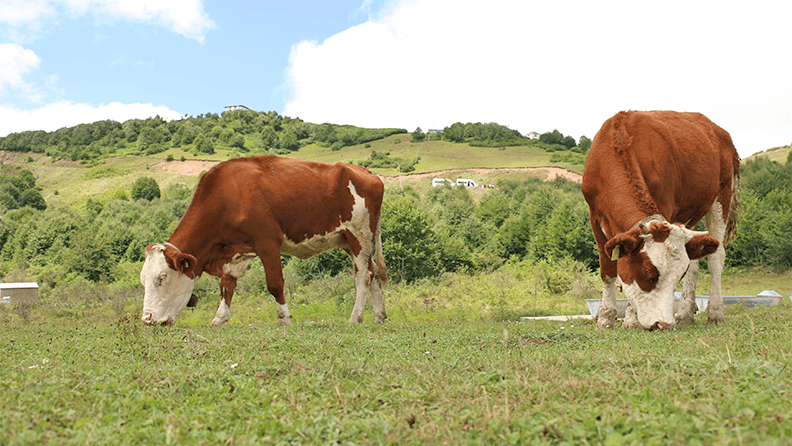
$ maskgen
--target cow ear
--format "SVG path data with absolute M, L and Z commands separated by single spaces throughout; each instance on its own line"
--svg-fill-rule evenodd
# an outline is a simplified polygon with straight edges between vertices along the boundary
M 619 256 L 633 252 L 641 246 L 644 240 L 638 235 L 640 231 L 634 230 L 628 232 L 619 234 L 614 237 L 605 244 L 605 252 L 613 261 L 617 260 Z
M 196 265 L 196 258 L 190 254 L 178 253 L 174 258 L 174 262 L 175 268 L 179 273 L 190 275 L 194 275 L 194 269 Z
M 199 299 L 195 294 L 191 294 L 191 296 L 187 304 L 187 307 L 196 307 L 199 300 Z
M 691 239 L 685 246 L 688 256 L 692 260 L 700 259 L 707 256 L 715 252 L 719 245 L 718 239 L 706 236 L 696 236 Z

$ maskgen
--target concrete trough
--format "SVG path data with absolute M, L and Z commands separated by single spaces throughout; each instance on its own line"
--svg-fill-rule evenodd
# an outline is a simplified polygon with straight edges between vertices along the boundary
M 725 305 L 734 305 L 741 304 L 750 307 L 768 307 L 777 306 L 783 297 L 773 290 L 765 290 L 756 295 L 727 295 L 723 296 Z M 628 299 L 616 299 L 617 319 L 623 319 L 627 307 Z M 695 299 L 698 311 L 706 311 L 709 300 L 709 295 L 697 295 Z M 601 299 L 585 299 L 591 315 L 595 317 L 601 303 Z M 675 300 L 673 306 L 675 314 L 678 310 L 679 303 L 681 300 L 681 292 L 674 292 Z

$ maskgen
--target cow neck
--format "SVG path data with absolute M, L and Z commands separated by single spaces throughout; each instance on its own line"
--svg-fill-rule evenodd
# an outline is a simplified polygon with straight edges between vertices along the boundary
M 205 263 L 207 260 L 207 255 L 216 242 L 217 231 L 210 227 L 210 223 L 204 219 L 193 219 L 189 207 L 187 212 L 177 227 L 166 242 L 184 254 L 189 254 L 196 258 L 195 272 L 196 276 L 200 275 L 204 270 Z

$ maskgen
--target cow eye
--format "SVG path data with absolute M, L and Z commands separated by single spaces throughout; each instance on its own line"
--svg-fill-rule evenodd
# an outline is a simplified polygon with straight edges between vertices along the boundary
M 167 274 L 161 274 L 163 275 L 159 276 L 158 282 L 158 286 L 161 286 L 164 281 L 167 277 Z

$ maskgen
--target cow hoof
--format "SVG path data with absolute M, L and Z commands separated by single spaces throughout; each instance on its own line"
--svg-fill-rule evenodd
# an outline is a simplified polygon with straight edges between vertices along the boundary
M 363 317 L 361 316 L 351 316 L 348 322 L 350 324 L 361 324 L 363 321 Z
M 723 317 L 718 318 L 718 317 L 714 318 L 708 318 L 708 323 L 710 324 L 719 325 L 724 323 L 725 321 Z
M 613 329 L 615 325 L 615 321 L 602 320 L 598 320 L 597 323 L 597 329 Z
M 622 328 L 628 329 L 632 329 L 637 328 L 640 326 L 636 318 L 634 321 L 627 321 L 625 320 L 622 324 Z
M 679 325 L 693 325 L 695 321 L 696 320 L 692 317 L 685 317 L 677 319 L 676 324 Z
M 277 321 L 277 326 L 287 327 L 291 325 L 291 318 L 290 316 L 288 317 L 279 317 Z
M 375 318 L 375 323 L 379 324 L 384 323 L 387 318 L 387 314 L 383 313 L 382 315 L 376 315 Z
M 228 321 L 226 320 L 221 319 L 217 318 L 214 318 L 211 324 L 212 327 L 221 327 Z

